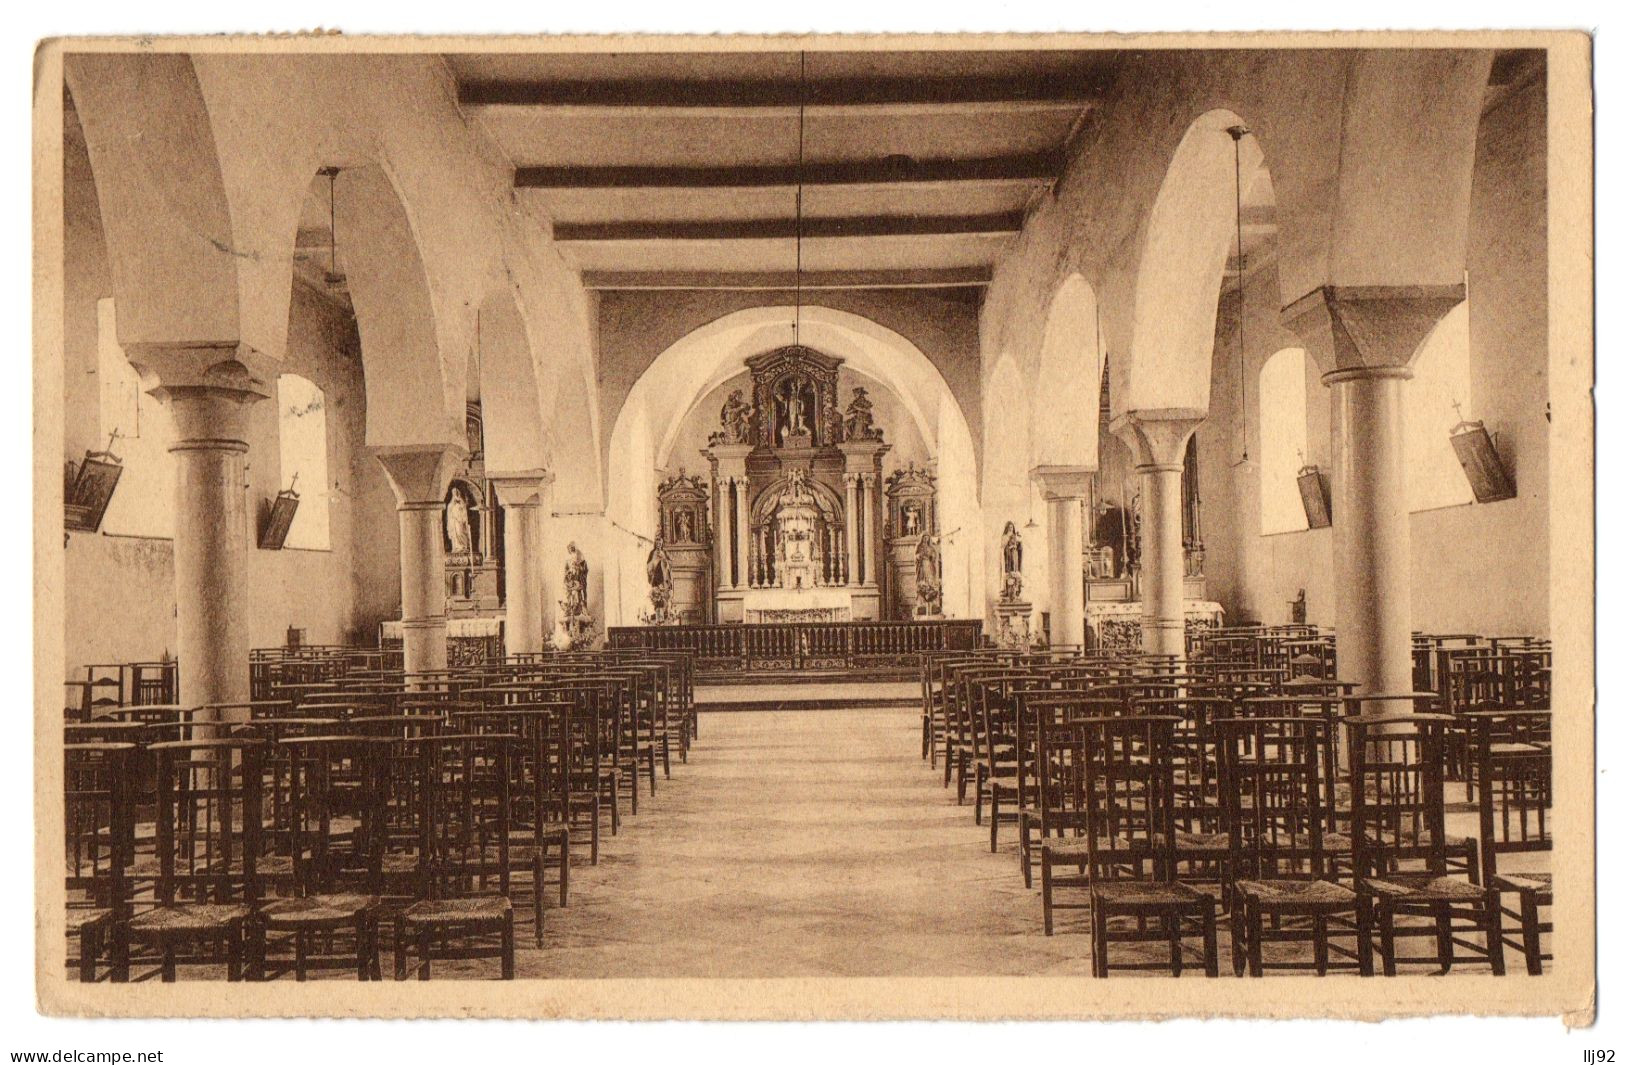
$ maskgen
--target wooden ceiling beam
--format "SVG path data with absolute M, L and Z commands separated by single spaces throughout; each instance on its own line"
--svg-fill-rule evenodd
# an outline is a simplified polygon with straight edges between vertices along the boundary
M 624 271 L 583 271 L 581 278 L 585 288 L 602 291 L 619 290 L 792 290 L 798 287 L 796 272 Z M 815 271 L 801 273 L 799 287 L 803 290 L 894 288 L 967 288 L 988 286 L 992 278 L 992 267 L 959 267 L 900 270 L 838 271 Z
M 706 81 L 692 80 L 469 80 L 458 83 L 458 102 L 465 107 L 511 107 L 541 109 L 611 108 L 667 112 L 684 109 L 723 110 L 792 110 L 804 104 L 809 109 L 999 107 L 1088 107 L 1100 99 L 1102 87 L 1094 77 L 1020 77 L 854 78 L 813 80 L 801 86 L 795 79 Z
M 819 186 L 933 185 L 974 182 L 989 183 L 1046 184 L 1057 175 L 1062 161 L 1057 153 L 960 160 L 917 160 L 903 156 L 872 160 L 808 164 L 699 167 L 650 166 L 520 166 L 514 171 L 515 188 L 573 190 L 642 188 L 651 189 L 792 188 L 800 185 Z
M 714 241 L 791 239 L 797 236 L 798 222 L 795 218 L 682 221 L 634 221 L 554 224 L 553 239 L 562 242 L 678 241 Z M 972 216 L 859 216 L 802 218 L 798 223 L 802 239 L 814 239 L 913 236 L 1014 235 L 1020 231 L 1023 219 L 1020 211 Z

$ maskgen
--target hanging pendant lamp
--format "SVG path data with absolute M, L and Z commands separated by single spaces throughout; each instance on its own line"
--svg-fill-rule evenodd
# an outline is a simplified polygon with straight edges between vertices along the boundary
M 1236 288 L 1237 306 L 1237 326 L 1239 361 L 1242 371 L 1240 378 L 1240 422 L 1242 433 L 1242 448 L 1240 460 L 1235 465 L 1246 465 L 1250 460 L 1247 442 L 1247 384 L 1245 371 L 1247 355 L 1245 333 L 1245 254 L 1242 242 L 1242 196 L 1240 162 L 1240 145 L 1242 138 L 1250 134 L 1248 127 L 1238 124 L 1225 130 L 1233 140 L 1234 156 L 1234 215 L 1237 256 Z

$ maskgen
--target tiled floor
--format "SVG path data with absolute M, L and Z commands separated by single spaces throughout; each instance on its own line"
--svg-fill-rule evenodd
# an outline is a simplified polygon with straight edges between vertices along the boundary
M 1089 974 L 1086 936 L 1042 936 L 1038 895 L 1023 888 L 1013 851 L 989 854 L 986 834 L 971 827 L 969 807 L 958 807 L 919 757 L 918 710 L 888 709 L 706 715 L 690 762 L 605 846 L 599 867 L 577 866 L 569 908 L 549 910 L 545 948 L 520 949 L 519 977 L 777 977 L 808 976 Z

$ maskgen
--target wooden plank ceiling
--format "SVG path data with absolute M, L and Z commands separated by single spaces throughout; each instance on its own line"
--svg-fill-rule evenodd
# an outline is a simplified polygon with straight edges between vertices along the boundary
M 1058 178 L 1066 149 L 1108 83 L 1114 53 L 1046 51 L 942 51 L 877 53 L 456 54 L 448 56 L 463 110 L 482 123 L 513 163 L 515 189 L 541 206 L 566 257 L 591 288 L 793 288 L 796 283 L 797 188 L 802 190 L 801 275 L 803 288 L 981 287 L 1016 234 L 1035 195 Z

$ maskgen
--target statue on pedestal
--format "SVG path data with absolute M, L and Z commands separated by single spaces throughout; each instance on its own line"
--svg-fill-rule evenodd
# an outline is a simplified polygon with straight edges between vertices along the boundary
M 848 442 L 882 442 L 883 432 L 873 424 L 872 402 L 867 398 L 866 388 L 862 386 L 854 386 L 852 396 L 845 414 L 843 429 L 844 440 Z
M 587 589 L 588 565 L 575 543 L 571 542 L 567 547 L 564 578 L 565 598 L 559 601 L 560 615 L 550 642 L 555 650 L 565 650 L 590 644 L 597 635 L 595 621 L 587 606 Z
M 752 443 L 752 423 L 755 412 L 754 406 L 745 400 L 742 389 L 734 389 L 723 405 L 720 418 L 721 428 L 710 436 L 709 443 L 713 445 L 724 444 L 745 444 Z
M 472 535 L 469 510 L 461 491 L 453 487 L 446 505 L 445 514 L 445 526 L 450 554 L 457 556 L 472 556 Z
M 1007 521 L 1003 534 L 1001 555 L 1002 559 L 1002 581 L 1001 602 L 1015 602 L 1020 600 L 1022 588 L 1022 546 L 1020 536 L 1013 521 Z
M 652 610 L 641 617 L 645 625 L 666 625 L 674 622 L 670 609 L 672 594 L 672 575 L 670 559 L 662 540 L 657 537 L 646 559 L 646 574 L 650 588 L 650 599 Z
M 935 536 L 927 533 L 920 540 L 916 548 L 915 561 L 916 583 L 916 615 L 923 617 L 935 617 L 941 615 L 941 560 Z

